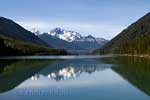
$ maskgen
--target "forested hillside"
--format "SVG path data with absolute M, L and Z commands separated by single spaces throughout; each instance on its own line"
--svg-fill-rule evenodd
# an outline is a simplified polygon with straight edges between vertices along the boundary
M 109 42 L 104 46 L 100 49 L 95 50 L 94 53 L 99 54 L 113 53 L 130 54 L 150 54 L 150 13 L 147 14 L 136 22 L 131 25 L 126 29 L 124 30 L 118 35 Z
M 29 42 L 25 42 L 18 40 L 17 40 L 10 38 L 0 35 L 0 56 L 4 56 L 17 55 L 63 55 L 67 54 L 65 50 L 61 49 L 48 48 L 48 47 L 37 45 Z

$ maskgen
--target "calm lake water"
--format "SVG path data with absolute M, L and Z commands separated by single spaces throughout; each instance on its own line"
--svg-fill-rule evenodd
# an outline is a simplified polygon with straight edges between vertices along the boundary
M 142 58 L 125 57 L 103 56 L 44 56 L 31 56 L 29 57 L 6 57 L 0 59 L 0 100 L 59 100 L 150 100 L 150 59 Z

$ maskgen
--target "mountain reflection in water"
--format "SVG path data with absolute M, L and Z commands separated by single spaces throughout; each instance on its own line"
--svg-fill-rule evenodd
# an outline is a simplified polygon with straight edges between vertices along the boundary
M 60 81 L 63 80 L 72 79 L 76 78 L 80 76 L 80 74 L 85 73 L 91 74 L 93 72 L 98 71 L 102 71 L 108 68 L 111 68 L 112 66 L 112 64 L 103 64 L 101 63 L 100 65 L 99 61 L 98 61 L 91 59 L 81 60 L 82 59 L 78 60 L 66 60 L 62 62 L 59 62 L 59 64 L 54 64 L 48 65 L 42 70 L 31 77 L 31 80 L 37 80 L 42 76 L 46 77 L 52 80 Z M 58 69 L 55 69 L 56 68 Z
M 39 59 L 20 59 L 22 60 L 16 59 L 10 59 L 0 60 L 0 100 L 8 100 L 11 98 L 14 100 L 43 100 L 49 100 L 50 97 L 52 100 L 71 100 L 69 99 L 78 100 L 107 100 L 120 100 L 120 98 L 123 100 L 150 100 L 149 96 L 150 94 L 150 63 L 149 59 L 142 58 L 122 57 L 99 57 L 85 58 L 80 57 L 80 59 L 75 57 L 71 58 L 66 56 L 67 59 L 42 59 L 42 57 Z

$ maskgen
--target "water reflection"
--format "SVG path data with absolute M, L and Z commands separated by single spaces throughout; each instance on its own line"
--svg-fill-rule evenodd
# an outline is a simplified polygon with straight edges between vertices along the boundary
M 59 81 L 63 80 L 74 79 L 78 77 L 83 73 L 87 73 L 90 74 L 96 71 L 102 71 L 113 66 L 113 64 L 104 64 L 96 60 L 92 59 L 74 59 L 72 60 L 65 60 L 65 61 L 53 64 L 52 64 L 45 66 L 45 68 L 31 77 L 32 80 L 37 80 L 42 76 L 46 77 L 52 80 Z
M 75 99 L 82 100 L 100 100 L 98 99 L 105 100 L 120 100 L 120 98 L 123 100 L 149 100 L 150 98 L 146 95 L 150 95 L 150 62 L 148 59 L 144 59 L 127 57 L 102 57 L 93 59 L 89 58 L 77 59 L 72 59 L 54 59 L 56 60 L 49 59 L 41 60 L 43 59 L 37 60 L 39 59 L 21 60 L 0 60 L 0 99 L 5 100 L 9 100 L 9 98 L 13 98 L 13 100 L 21 100 L 19 99 L 28 100 L 49 100 L 50 97 L 53 100 L 71 100 L 69 99 L 77 100 Z M 33 96 L 32 93 L 39 93 L 37 94 Z M 42 94 L 38 94 L 42 92 Z
M 47 61 L 49 60 L 0 60 L 0 92 L 5 92 L 12 89 L 17 86 L 24 81 L 30 77 L 35 73 L 39 72 L 44 66 L 50 63 L 55 62 L 55 60 Z
M 75 59 L 73 60 L 0 60 L 0 92 L 4 92 L 12 89 L 27 79 L 36 80 L 37 80 L 42 76 L 46 77 L 49 79 L 57 81 L 70 79 L 74 79 L 78 77 L 79 77 L 79 75 L 85 72 L 90 74 L 93 72 L 103 70 L 112 66 L 108 64 L 100 64 L 100 62 L 92 59 L 85 59 L 83 60 Z
M 146 58 L 130 57 L 116 57 L 114 58 L 115 57 L 107 59 L 103 58 L 103 62 L 111 64 L 114 64 L 118 67 L 112 67 L 112 71 L 113 70 L 118 73 L 125 79 L 130 83 L 148 95 L 150 95 L 150 59 Z

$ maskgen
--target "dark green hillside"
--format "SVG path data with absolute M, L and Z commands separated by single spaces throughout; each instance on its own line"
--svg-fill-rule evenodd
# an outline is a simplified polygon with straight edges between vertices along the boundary
M 17 55 L 63 55 L 67 53 L 62 49 L 53 49 L 46 47 L 37 45 L 29 42 L 25 42 L 18 40 L 17 40 L 10 38 L 0 35 L 0 56 L 4 56 Z
M 46 43 L 39 38 L 35 35 L 29 31 L 28 31 L 13 21 L 12 20 L 1 17 L 0 18 L 0 56 L 24 55 L 63 55 L 67 53 L 62 49 L 56 49 L 50 48 L 51 46 Z
M 136 22 L 131 25 L 126 29 L 124 30 L 118 35 L 105 45 L 102 49 L 98 49 L 94 51 L 94 52 L 98 54 L 103 53 L 113 53 L 130 54 L 150 54 L 150 13 L 147 14 Z
M 29 31 L 28 31 L 13 21 L 9 19 L 1 17 L 0 18 L 0 34 L 6 36 L 6 37 L 10 37 L 14 39 L 21 40 L 21 41 L 34 43 L 39 45 L 50 46 L 44 42 L 32 33 Z

